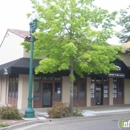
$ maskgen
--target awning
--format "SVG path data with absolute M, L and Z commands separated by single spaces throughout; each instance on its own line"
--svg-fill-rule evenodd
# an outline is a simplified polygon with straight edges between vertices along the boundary
M 0 75 L 16 74 L 27 74 L 29 75 L 30 59 L 31 58 L 21 58 L 16 60 L 3 64 L 4 65 L 0 65 Z M 68 76 L 69 75 L 69 71 L 60 71 L 56 72 L 52 74 L 50 73 L 46 74 L 40 73 L 41 75 L 50 76 L 54 75 L 57 76 L 62 76 L 60 75 L 64 76 Z M 35 59 L 34 58 L 33 65 L 33 72 L 34 74 L 34 69 L 39 65 L 39 61 L 41 60 Z
M 29 74 L 29 68 L 30 62 L 30 58 L 21 58 L 16 60 L 0 65 L 0 75 L 15 74 Z M 39 63 L 40 60 L 36 60 L 36 58 L 33 63 L 33 69 L 37 67 Z
M 0 65 L 0 75 L 16 74 L 29 74 L 30 58 L 21 58 L 16 60 L 3 64 L 4 65 Z M 124 78 L 130 78 L 130 69 L 128 65 L 127 67 L 123 61 L 116 60 L 115 63 L 119 64 L 119 65 L 121 69 L 122 70 L 116 71 L 112 71 L 112 74 L 117 74 L 115 75 L 119 74 L 117 75 L 121 74 L 124 74 Z M 41 73 L 41 75 L 50 76 L 54 75 L 57 76 L 68 76 L 69 74 L 69 70 L 64 70 L 66 71 L 59 71 L 52 74 L 51 73 L 45 74 Z M 34 70 L 38 65 L 40 60 L 36 59 L 34 59 L 33 66 L 33 72 L 34 74 Z M 91 75 L 85 74 L 83 75 L 86 76 L 97 76 L 94 74 L 89 74 Z M 103 73 L 102 75 L 104 75 Z

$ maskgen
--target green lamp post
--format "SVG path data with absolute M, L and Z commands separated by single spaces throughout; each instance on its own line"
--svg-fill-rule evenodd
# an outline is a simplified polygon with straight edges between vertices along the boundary
M 28 106 L 26 110 L 25 109 L 25 113 L 24 117 L 27 118 L 34 118 L 35 116 L 35 112 L 33 108 L 32 107 L 32 89 L 33 75 L 33 55 L 34 45 L 35 37 L 31 34 L 34 33 L 36 31 L 37 25 L 36 27 L 37 21 L 37 19 L 34 19 L 30 24 L 30 34 L 31 38 L 30 39 L 30 63 L 29 78 L 29 83 L 28 98 Z

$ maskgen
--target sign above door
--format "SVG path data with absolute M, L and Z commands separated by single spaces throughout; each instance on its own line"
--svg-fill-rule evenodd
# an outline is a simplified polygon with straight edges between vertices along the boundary
M 108 77 L 117 78 L 125 78 L 125 74 L 123 73 L 110 73 L 109 72 Z

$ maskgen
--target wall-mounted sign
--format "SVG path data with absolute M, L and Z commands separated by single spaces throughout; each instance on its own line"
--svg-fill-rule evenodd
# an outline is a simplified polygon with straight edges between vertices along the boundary
M 119 78 L 125 78 L 125 74 L 123 73 L 110 73 L 109 72 L 108 77 Z
M 114 65 L 117 67 L 118 71 L 121 71 L 121 66 L 117 65 Z
M 4 67 L 3 74 L 6 75 L 8 74 L 8 67 L 6 67 L 5 69 Z

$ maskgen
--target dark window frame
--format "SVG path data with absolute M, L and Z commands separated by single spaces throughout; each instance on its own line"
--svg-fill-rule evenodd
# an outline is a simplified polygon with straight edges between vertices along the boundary
M 76 78 L 76 81 L 74 82 L 74 88 L 73 88 L 73 100 L 86 100 L 86 78 Z M 81 93 L 83 93 L 80 91 L 81 90 L 81 87 L 82 87 L 81 84 L 84 84 L 84 94 L 83 95 L 84 95 L 84 98 L 81 98 L 81 96 L 82 94 Z M 75 98 L 75 96 L 74 95 L 77 95 L 77 97 Z M 75 91 L 76 90 L 76 91 Z M 75 92 L 76 92 L 76 93 Z
M 18 99 L 18 81 L 19 77 L 18 74 L 13 74 L 15 75 L 9 75 L 9 83 L 8 96 L 10 98 Z
M 118 98 L 123 99 L 124 95 L 124 79 L 120 78 L 113 78 L 113 99 L 117 99 Z M 122 87 L 122 95 L 121 93 L 122 96 L 120 98 L 119 93 L 120 87 L 119 89 L 120 84 Z M 115 90 L 114 87 L 114 83 L 116 85 L 116 89 Z M 115 91 L 116 90 L 116 93 Z M 115 95 L 117 96 L 114 96 Z
M 61 76 L 42 76 L 42 75 L 34 75 L 34 82 L 38 81 L 37 82 L 40 82 L 41 85 L 40 86 L 42 87 L 42 83 L 46 82 L 45 83 L 53 83 L 53 86 L 52 86 L 53 88 L 52 88 L 52 92 L 53 94 L 52 95 L 54 96 L 52 97 L 54 101 L 61 101 L 61 98 L 62 98 L 62 77 Z M 60 99 L 57 100 L 55 97 L 57 95 L 55 94 L 55 84 L 57 82 L 60 83 L 60 85 L 61 87 L 60 87 Z M 49 79 L 49 77 L 52 77 L 52 79 Z M 41 90 L 41 96 L 43 94 Z M 48 79 L 46 77 L 48 77 Z M 46 78 L 46 79 L 45 79 Z M 34 92 L 33 92 L 34 93 Z
M 92 85 L 90 89 L 91 89 L 90 96 L 91 99 L 95 99 L 96 89 L 96 84 L 102 84 L 103 86 L 103 94 L 103 99 L 108 99 L 109 97 L 109 81 L 108 77 L 91 77 L 91 85 L 94 84 L 94 88 L 92 90 Z M 108 89 L 105 89 L 105 87 L 106 83 L 108 87 L 106 88 Z M 104 90 L 108 90 L 106 91 L 104 91 Z M 106 95 L 108 96 L 105 96 Z

